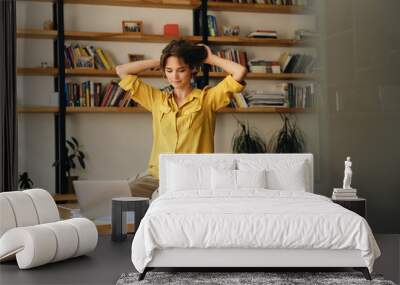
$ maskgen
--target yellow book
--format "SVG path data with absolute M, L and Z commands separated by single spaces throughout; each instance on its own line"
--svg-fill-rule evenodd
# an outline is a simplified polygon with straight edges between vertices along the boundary
M 80 47 L 79 48 L 79 52 L 81 56 L 89 56 L 89 55 L 84 48 Z
M 240 108 L 244 108 L 246 106 L 244 106 L 239 94 L 237 93 L 232 94 L 234 95 L 234 98 L 238 107 Z
M 116 66 L 110 55 L 111 54 L 107 51 L 105 51 L 103 52 L 106 59 L 112 69 L 115 69 Z
M 103 64 L 107 70 L 110 70 L 111 68 L 106 59 L 101 48 L 96 48 L 96 52 L 99 56 Z

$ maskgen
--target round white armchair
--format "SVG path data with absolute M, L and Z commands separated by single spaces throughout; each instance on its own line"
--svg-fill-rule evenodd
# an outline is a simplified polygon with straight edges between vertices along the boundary
M 16 258 L 18 265 L 20 269 L 26 269 L 78 256 L 83 255 L 95 249 L 98 239 L 98 233 L 95 224 L 91 221 L 85 218 L 77 218 L 60 221 L 59 215 L 56 204 L 50 194 L 46 191 L 42 189 L 31 189 L 23 191 L 4 192 L 0 193 L 0 262 Z

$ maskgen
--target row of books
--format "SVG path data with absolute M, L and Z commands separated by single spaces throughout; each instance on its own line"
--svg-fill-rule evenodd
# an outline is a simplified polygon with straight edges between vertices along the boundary
M 314 89 L 314 84 L 312 83 L 287 83 L 287 96 L 288 102 L 287 106 L 291 108 L 311 108 L 315 106 L 316 106 L 316 101 Z
M 231 48 L 227 48 L 229 49 L 224 49 L 216 52 L 217 55 L 223 58 L 233 61 L 242 65 L 248 68 L 247 63 L 248 59 L 247 58 L 247 53 L 243 51 L 241 51 L 237 49 Z M 223 72 L 223 69 L 219 67 L 212 65 L 210 71 L 217 72 Z
M 98 82 L 89 81 L 85 81 L 81 83 L 71 82 L 65 82 L 65 89 L 67 100 L 67 106 L 78 107 L 109 107 L 113 106 L 118 107 L 132 107 L 137 105 L 130 97 L 130 93 L 125 91 L 119 87 L 117 82 L 113 81 L 107 84 L 102 89 L 102 83 Z
M 235 93 L 234 98 L 231 103 L 232 107 L 240 108 L 259 107 L 278 107 L 301 108 L 311 108 L 315 105 L 314 88 L 312 83 L 305 84 L 297 83 L 295 84 L 290 83 L 277 84 L 275 90 L 250 90 L 240 93 Z
M 283 52 L 280 56 L 278 60 L 279 63 L 281 67 L 281 72 L 286 73 L 307 73 L 311 72 L 315 63 L 315 59 L 313 56 L 305 54 L 290 54 L 287 52 Z
M 81 59 L 86 58 L 92 59 L 92 66 L 84 66 L 90 68 L 94 68 L 104 70 L 109 70 L 113 69 L 117 66 L 114 61 L 109 52 L 104 50 L 100 48 L 97 48 L 92 45 L 88 45 L 83 47 L 78 44 L 73 44 L 69 45 L 66 45 L 64 50 L 65 60 L 65 68 L 74 68 L 83 67 L 79 65 L 83 60 Z
M 334 188 L 332 195 L 332 199 L 340 199 L 338 200 L 345 199 L 356 199 L 358 198 L 357 194 L 357 190 L 353 188 L 351 189 Z

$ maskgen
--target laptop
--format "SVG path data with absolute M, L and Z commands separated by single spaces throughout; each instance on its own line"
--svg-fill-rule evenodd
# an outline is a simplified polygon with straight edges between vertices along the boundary
M 73 183 L 75 191 L 80 208 L 80 214 L 85 217 L 93 220 L 98 219 L 102 219 L 111 220 L 112 198 L 119 197 L 130 197 L 131 195 L 130 188 L 127 180 L 75 180 Z

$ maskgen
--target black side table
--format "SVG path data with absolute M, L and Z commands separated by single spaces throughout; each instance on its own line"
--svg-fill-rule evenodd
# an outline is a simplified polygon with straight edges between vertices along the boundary
M 112 241 L 124 241 L 127 237 L 126 212 L 133 211 L 135 216 L 135 233 L 138 228 L 140 223 L 146 212 L 149 206 L 149 199 L 140 197 L 122 197 L 118 198 L 112 198 Z
M 338 204 L 345 208 L 350 210 L 356 213 L 366 219 L 366 199 L 362 198 L 359 198 L 355 199 L 332 199 L 333 202 Z

